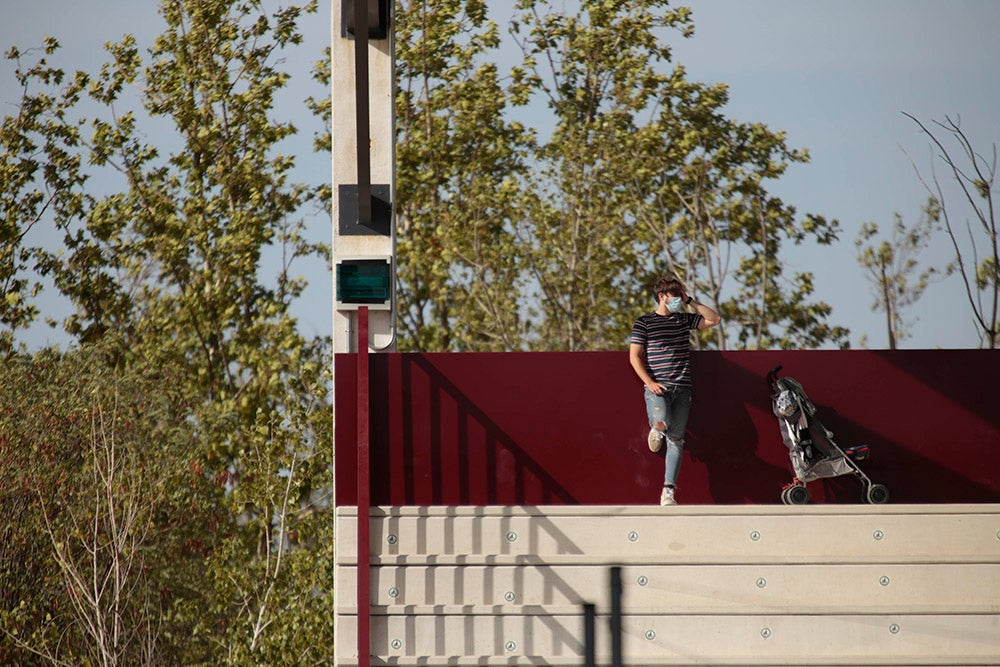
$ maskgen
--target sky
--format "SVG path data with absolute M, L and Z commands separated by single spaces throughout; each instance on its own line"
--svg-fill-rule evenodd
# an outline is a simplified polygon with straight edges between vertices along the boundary
M 990 157 L 1000 132 L 1000 1 L 987 0 L 695 0 L 679 3 L 692 7 L 696 35 L 687 40 L 673 36 L 674 61 L 685 66 L 689 80 L 728 83 L 731 99 L 725 110 L 729 117 L 785 131 L 790 147 L 809 149 L 811 162 L 793 167 L 769 189 L 799 211 L 837 219 L 842 227 L 839 243 L 832 247 L 788 247 L 784 259 L 788 269 L 814 272 L 818 298 L 834 306 L 831 322 L 851 328 L 851 346 L 887 347 L 884 317 L 871 310 L 872 292 L 855 257 L 854 241 L 862 223 L 871 221 L 888 230 L 897 211 L 909 224 L 916 220 L 927 197 L 913 166 L 929 176 L 932 159 L 930 142 L 902 112 L 907 112 L 927 123 L 956 117 L 976 147 Z M 0 0 L 0 47 L 38 45 L 45 34 L 57 37 L 63 46 L 58 63 L 95 71 L 106 58 L 101 45 L 131 31 L 146 45 L 162 28 L 154 0 Z M 960 278 L 953 276 L 932 285 L 910 313 L 912 335 L 899 344 L 905 348 L 975 348 L 980 344 Z M 321 11 L 304 26 L 306 45 L 302 54 L 286 64 L 293 75 L 290 97 L 296 101 L 317 93 L 308 71 L 329 40 L 329 3 L 321 3 Z M 329 333 L 331 306 L 328 272 L 313 266 L 314 284 L 297 313 L 307 333 Z M 300 142 L 290 147 L 310 177 L 330 169 L 325 158 L 311 154 L 311 137 L 316 121 L 304 110 L 294 121 L 304 133 Z M 7 67 L 0 71 L 0 104 L 8 114 L 19 94 Z M 922 257 L 938 267 L 950 259 L 950 245 L 942 235 Z M 511 14 L 512 0 L 491 0 L 491 12 L 502 25 Z M 329 239 L 329 221 L 317 217 L 308 222 L 316 238 Z M 963 224 L 970 212 L 956 208 L 955 215 Z M 39 337 L 55 336 L 36 327 Z
M 50 64 L 71 71 L 78 69 L 95 73 L 109 58 L 103 46 L 108 42 L 119 42 L 125 34 L 134 34 L 141 52 L 163 31 L 164 23 L 157 10 L 159 2 L 152 0 L 0 0 L 0 50 L 6 52 L 12 44 L 23 50 L 41 45 L 44 35 L 55 37 L 60 43 L 61 49 L 48 59 Z M 281 152 L 296 157 L 295 179 L 315 184 L 331 181 L 330 155 L 312 153 L 313 134 L 322 130 L 321 122 L 301 102 L 308 96 L 321 97 L 328 90 L 312 80 L 311 74 L 314 63 L 321 59 L 330 38 L 330 17 L 328 4 L 302 24 L 305 41 L 301 48 L 283 53 L 285 71 L 291 74 L 290 84 L 276 104 L 275 116 L 293 122 L 300 134 L 280 144 Z M 303 335 L 329 336 L 332 328 L 331 278 L 325 260 L 308 261 L 300 260 L 292 269 L 292 274 L 306 276 L 311 285 L 292 308 Z M 0 113 L 6 115 L 15 111 L 21 92 L 14 79 L 10 62 L 4 60 L 0 72 Z M 50 345 L 65 345 L 70 339 L 63 333 L 39 321 L 22 338 L 31 350 Z M 61 320 L 72 313 L 71 305 L 48 288 L 38 300 L 42 315 Z M 329 215 L 306 215 L 307 236 L 310 241 L 329 243 L 332 234 Z M 280 265 L 279 252 L 263 255 L 266 277 L 273 278 Z M 55 235 L 51 230 L 40 230 L 39 242 L 44 244 L 48 235 Z M 34 62 L 26 56 L 24 62 Z M 270 6 L 278 3 L 268 0 Z
M 914 171 L 914 164 L 928 178 L 931 164 L 930 142 L 902 112 L 907 112 L 929 125 L 934 120 L 957 118 L 976 147 L 991 158 L 1000 133 L 1000 2 L 985 0 L 701 0 L 684 3 L 692 7 L 696 35 L 675 45 L 674 58 L 685 65 L 691 80 L 728 83 L 730 90 L 729 117 L 764 123 L 774 130 L 785 130 L 790 146 L 809 149 L 811 162 L 793 166 L 771 189 L 802 212 L 816 213 L 841 221 L 841 242 L 833 249 L 789 251 L 786 264 L 815 273 L 818 296 L 832 305 L 837 323 L 850 327 L 853 347 L 867 334 L 869 348 L 887 348 L 884 317 L 871 311 L 872 293 L 855 258 L 854 240 L 862 223 L 871 221 L 888 230 L 897 211 L 907 223 L 915 222 L 928 195 Z M 911 327 L 912 337 L 900 342 L 902 348 L 978 348 L 979 341 L 961 280 L 955 275 L 931 286 L 909 314 L 917 318 Z M 938 267 L 950 260 L 950 243 L 941 235 L 923 256 Z M 957 219 L 964 223 L 971 213 L 956 206 Z

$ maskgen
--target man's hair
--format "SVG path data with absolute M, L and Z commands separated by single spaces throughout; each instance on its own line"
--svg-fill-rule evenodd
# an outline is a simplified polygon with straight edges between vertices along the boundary
M 654 299 L 659 300 L 659 293 L 665 293 L 671 296 L 680 296 L 684 289 L 684 285 L 678 279 L 671 277 L 663 277 L 656 282 L 653 288 L 653 293 Z

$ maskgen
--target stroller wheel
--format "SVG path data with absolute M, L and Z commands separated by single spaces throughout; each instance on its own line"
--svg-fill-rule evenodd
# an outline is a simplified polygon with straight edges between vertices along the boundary
M 797 505 L 806 504 L 809 502 L 809 493 L 807 487 L 804 485 L 795 485 L 789 487 L 783 492 L 782 497 L 783 501 L 787 504 Z
M 889 498 L 889 491 L 887 487 L 881 484 L 872 484 L 866 489 L 865 496 L 866 501 L 871 504 L 883 504 L 888 502 Z

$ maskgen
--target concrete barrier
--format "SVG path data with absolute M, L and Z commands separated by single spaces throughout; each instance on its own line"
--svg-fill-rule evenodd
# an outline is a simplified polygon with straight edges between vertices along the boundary
M 621 567 L 623 651 L 625 665 L 1000 665 L 1000 505 L 933 505 L 683 506 L 451 506 L 373 507 L 371 511 L 371 664 L 392 665 L 582 665 L 584 660 L 584 603 L 597 607 L 597 663 L 610 665 L 610 568 Z M 357 512 L 353 506 L 337 508 L 337 652 L 340 665 L 356 665 Z

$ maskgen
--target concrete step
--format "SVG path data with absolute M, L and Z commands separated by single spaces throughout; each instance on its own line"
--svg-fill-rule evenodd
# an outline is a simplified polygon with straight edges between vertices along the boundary
M 626 665 L 1000 665 L 1000 506 L 994 505 L 647 506 L 594 506 L 380 507 L 370 510 L 371 664 L 416 665 L 498 665 L 583 664 L 583 604 L 597 605 L 597 662 L 610 665 L 611 568 L 621 574 L 624 651 Z M 337 651 L 340 665 L 356 664 L 357 513 L 354 507 L 341 507 L 337 515 Z

